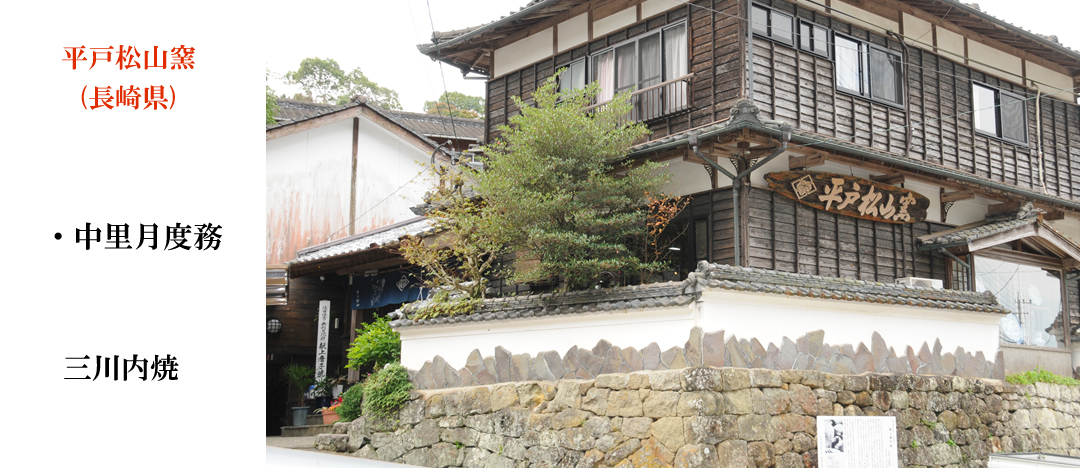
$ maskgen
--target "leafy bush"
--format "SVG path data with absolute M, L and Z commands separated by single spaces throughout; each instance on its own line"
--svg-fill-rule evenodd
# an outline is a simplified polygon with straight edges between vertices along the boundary
M 362 383 L 357 383 L 341 394 L 342 402 L 335 412 L 340 416 L 340 420 L 346 422 L 354 420 L 362 415 L 362 404 L 364 387 Z
M 304 394 L 312 383 L 314 383 L 314 371 L 313 367 L 296 364 L 289 364 L 281 370 L 283 376 L 291 386 L 299 391 L 299 407 L 304 406 Z
M 1013 374 L 1006 377 L 1008 383 L 1019 385 L 1029 385 L 1040 382 L 1070 386 L 1075 386 L 1080 385 L 1080 381 L 1072 378 L 1060 376 L 1050 372 L 1044 369 L 1040 366 L 1033 370 L 1017 374 Z
M 361 324 L 361 328 L 357 330 L 358 334 L 348 352 L 349 363 L 345 366 L 348 368 L 357 369 L 370 364 L 379 369 L 387 363 L 399 361 L 401 350 L 400 335 L 391 328 L 388 319 L 381 317 L 369 324 Z
M 408 398 L 413 386 L 409 379 L 407 370 L 398 363 L 393 363 L 381 369 L 366 380 L 363 386 L 363 414 L 370 415 L 388 417 L 394 413 Z

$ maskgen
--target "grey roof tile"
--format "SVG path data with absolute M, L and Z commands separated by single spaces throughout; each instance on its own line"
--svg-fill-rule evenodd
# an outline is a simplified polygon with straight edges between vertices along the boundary
M 297 259 L 288 263 L 292 265 L 302 264 L 322 259 L 350 254 L 396 244 L 404 237 L 412 235 L 427 235 L 436 231 L 435 222 L 426 218 L 416 218 L 409 221 L 359 234 L 343 239 L 302 250 L 298 254 Z
M 1000 314 L 1009 312 L 989 293 L 915 287 L 842 278 L 836 278 L 716 264 L 703 263 L 683 282 L 656 283 L 629 287 L 561 293 L 551 293 L 507 299 L 489 299 L 483 302 L 479 311 L 467 317 L 462 317 L 462 321 L 510 320 L 521 318 L 625 309 L 682 306 L 697 300 L 700 292 L 705 289 L 743 291 L 792 296 L 958 310 Z M 414 320 L 403 317 L 409 315 L 415 316 L 423 312 L 427 304 L 422 301 L 396 311 L 392 327 L 432 324 L 431 320 Z

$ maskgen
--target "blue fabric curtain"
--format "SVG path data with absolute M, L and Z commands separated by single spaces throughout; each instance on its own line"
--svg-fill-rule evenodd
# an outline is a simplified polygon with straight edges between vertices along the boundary
M 380 307 L 389 304 L 400 304 L 426 298 L 427 290 L 423 288 L 419 276 L 415 271 L 402 271 L 366 277 L 354 277 L 350 295 L 352 309 L 367 309 Z

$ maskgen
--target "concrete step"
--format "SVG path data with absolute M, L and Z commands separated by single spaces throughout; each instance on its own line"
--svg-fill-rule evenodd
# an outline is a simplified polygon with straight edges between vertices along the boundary
M 292 426 L 285 426 L 281 428 L 281 437 L 306 437 L 315 436 L 319 434 L 328 434 L 333 432 L 333 424 L 327 425 L 320 424 L 318 425 Z

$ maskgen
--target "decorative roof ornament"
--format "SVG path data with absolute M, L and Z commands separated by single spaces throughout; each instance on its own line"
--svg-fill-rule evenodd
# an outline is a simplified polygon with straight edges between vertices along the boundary
M 746 98 L 736 101 L 730 112 L 731 117 L 728 125 L 736 125 L 742 123 L 757 125 L 761 125 L 762 122 L 759 116 L 760 110 L 751 100 Z

